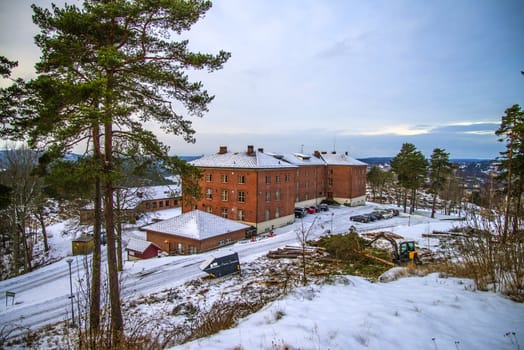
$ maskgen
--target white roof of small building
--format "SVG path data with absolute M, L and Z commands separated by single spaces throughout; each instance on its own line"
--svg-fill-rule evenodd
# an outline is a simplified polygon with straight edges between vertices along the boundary
M 145 226 L 143 229 L 171 235 L 181 236 L 198 240 L 202 240 L 231 232 L 249 228 L 250 226 L 212 214 L 198 210 L 194 210 L 169 219 Z
M 121 209 L 134 209 L 143 201 L 164 199 L 176 197 L 180 197 L 182 192 L 181 187 L 181 182 L 173 184 L 156 186 L 128 187 L 130 188 L 115 189 L 114 196 L 115 205 L 119 203 Z M 90 203 L 82 209 L 92 210 L 94 207 L 94 203 Z
M 233 152 L 219 153 L 206 156 L 190 162 L 189 164 L 200 167 L 223 168 L 239 168 L 262 169 L 285 168 L 294 168 L 295 166 L 273 156 L 257 150 L 252 153 L 251 155 L 246 152 Z
M 158 248 L 154 243 L 147 241 L 134 238 L 131 238 L 128 243 L 126 250 L 130 250 L 141 253 L 144 253 L 147 248 L 151 245 L 152 245 Z
M 323 158 L 327 165 L 344 165 L 363 166 L 367 166 L 367 164 L 349 156 L 343 153 L 339 154 L 327 153 L 325 154 L 321 154 L 322 159 Z

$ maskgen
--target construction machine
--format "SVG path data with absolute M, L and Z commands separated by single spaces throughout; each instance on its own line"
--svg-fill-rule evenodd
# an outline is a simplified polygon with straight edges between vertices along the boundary
M 401 264 L 407 262 L 413 262 L 418 265 L 421 264 L 415 245 L 415 241 L 404 241 L 398 244 L 396 240 L 385 233 L 381 232 L 365 245 L 367 247 L 371 246 L 371 244 L 380 239 L 384 239 L 391 243 L 393 250 L 393 263 L 397 264 Z

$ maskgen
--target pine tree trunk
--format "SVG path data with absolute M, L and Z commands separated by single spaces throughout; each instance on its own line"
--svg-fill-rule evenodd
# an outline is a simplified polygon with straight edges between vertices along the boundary
M 48 252 L 49 251 L 49 247 L 47 238 L 46 227 L 44 217 L 43 209 L 41 206 L 39 209 L 38 207 L 38 212 L 37 216 L 41 226 L 42 235 L 44 247 L 44 252 Z
M 12 218 L 10 232 L 11 232 L 12 250 L 13 267 L 12 269 L 15 276 L 19 275 L 20 267 L 20 235 L 17 228 L 17 211 L 15 207 L 12 214 L 14 215 Z
M 436 193 L 433 194 L 432 205 L 431 218 L 435 218 L 436 199 Z
M 406 213 L 407 211 L 407 189 L 404 189 L 403 192 L 403 212 Z
M 117 209 L 118 213 L 117 218 L 116 232 L 117 256 L 117 267 L 118 271 L 123 271 L 123 259 L 122 238 L 122 224 L 121 219 L 122 221 L 121 213 L 120 209 Z
M 104 206 L 105 222 L 107 238 L 107 255 L 108 269 L 111 318 L 111 330 L 112 348 L 118 349 L 123 335 L 123 320 L 121 308 L 119 279 L 118 276 L 116 250 L 116 239 L 114 223 L 114 210 L 113 187 L 112 172 L 113 168 L 112 155 L 112 122 L 108 120 L 105 124 L 104 146 L 105 156 L 104 198 Z M 110 106 L 109 102 L 106 106 Z
M 411 191 L 411 199 L 410 214 L 414 214 L 416 198 L 416 189 L 413 188 Z
M 94 219 L 94 228 L 93 232 L 94 240 L 94 247 L 92 261 L 91 291 L 90 298 L 89 324 L 90 338 L 90 350 L 96 350 L 98 336 L 101 332 L 100 327 L 100 305 L 101 283 L 101 224 L 102 220 L 101 213 L 102 210 L 101 205 L 102 200 L 101 195 L 100 182 L 100 178 L 97 176 L 95 180 L 95 196 Z

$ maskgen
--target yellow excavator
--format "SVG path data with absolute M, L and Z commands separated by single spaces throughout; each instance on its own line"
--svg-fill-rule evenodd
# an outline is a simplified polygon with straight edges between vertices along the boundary
M 373 238 L 371 241 L 367 242 L 365 246 L 367 247 L 371 246 L 371 244 L 380 239 L 384 239 L 391 243 L 393 250 L 393 264 L 385 260 L 366 254 L 366 256 L 382 261 L 391 265 L 397 264 L 401 264 L 407 262 L 412 262 L 418 265 L 422 264 L 421 263 L 418 252 L 416 249 L 414 241 L 404 241 L 399 244 L 393 238 L 382 232 Z

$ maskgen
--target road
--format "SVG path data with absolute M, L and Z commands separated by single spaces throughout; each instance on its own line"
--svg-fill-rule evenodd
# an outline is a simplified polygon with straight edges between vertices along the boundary
M 297 244 L 297 230 L 304 229 L 308 230 L 313 223 L 310 239 L 316 238 L 330 231 L 337 233 L 347 232 L 350 226 L 354 225 L 358 231 L 385 229 L 428 222 L 432 219 L 421 216 L 402 216 L 366 224 L 350 222 L 349 216 L 371 211 L 377 205 L 367 205 L 353 208 L 341 207 L 330 208 L 330 211 L 307 215 L 304 219 L 297 219 L 293 224 L 274 230 L 275 236 L 263 238 L 256 241 L 243 241 L 214 251 L 196 255 L 167 257 L 145 261 L 127 262 L 121 276 L 122 290 L 121 295 L 123 300 L 128 300 L 157 291 L 177 286 L 191 279 L 206 276 L 199 268 L 200 263 L 207 259 L 210 255 L 220 255 L 230 251 L 238 252 L 241 263 L 247 263 L 268 252 L 284 246 Z M 0 282 L 0 295 L 4 296 L 6 291 L 15 292 L 14 305 L 11 305 L 11 298 L 0 305 L 0 326 L 17 329 L 11 335 L 19 334 L 27 330 L 34 330 L 66 320 L 70 317 L 69 278 L 68 264 L 64 261 L 60 261 L 22 276 Z M 72 267 L 74 289 L 77 291 L 80 284 L 85 284 L 85 264 L 89 264 L 91 256 L 75 258 Z M 78 292 L 74 292 L 77 299 Z

